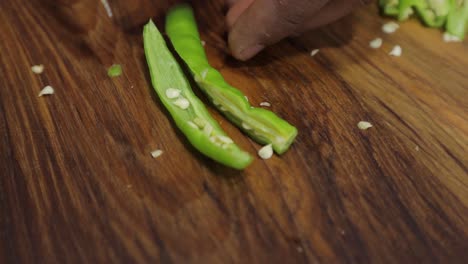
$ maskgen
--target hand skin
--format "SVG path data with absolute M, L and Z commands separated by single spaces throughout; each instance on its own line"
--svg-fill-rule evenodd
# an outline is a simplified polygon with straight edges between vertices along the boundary
M 233 56 L 238 59 L 244 61 L 250 59 L 267 46 L 274 44 L 287 37 L 300 35 L 306 31 L 328 24 L 348 14 L 355 8 L 372 0 L 225 0 L 230 7 L 226 17 L 229 34 L 229 47 Z M 97 20 L 98 8 L 103 8 L 100 1 L 92 0 L 40 0 L 52 7 L 55 13 L 75 30 L 84 33 L 95 27 Z M 171 6 L 184 0 L 139 0 L 141 5 L 146 6 L 153 2 L 156 7 L 157 14 L 162 14 Z M 155 16 L 150 12 L 155 8 L 147 8 L 137 17 L 131 16 L 133 21 L 146 21 L 148 17 Z M 115 6 L 122 8 L 130 8 L 135 4 L 123 0 L 119 0 Z
M 244 61 L 250 59 L 266 47 L 275 43 L 287 37 L 299 35 L 307 31 L 330 23 L 348 14 L 357 7 L 369 2 L 368 0 L 257 0 L 227 0 L 230 7 L 226 17 L 226 20 L 229 32 L 229 45 L 232 55 L 236 58 Z

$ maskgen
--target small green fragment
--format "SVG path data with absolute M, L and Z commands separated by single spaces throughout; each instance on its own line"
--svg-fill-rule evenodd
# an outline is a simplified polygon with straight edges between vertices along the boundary
M 108 72 L 108 76 L 111 77 L 111 78 L 120 76 L 122 73 L 122 69 L 121 65 L 117 64 L 113 64 L 110 68 L 109 66 Z

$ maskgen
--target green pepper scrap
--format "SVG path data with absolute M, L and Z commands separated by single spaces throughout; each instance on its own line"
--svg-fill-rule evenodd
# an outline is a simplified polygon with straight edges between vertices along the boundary
M 108 68 L 108 72 L 107 72 L 109 77 L 111 77 L 111 78 L 120 76 L 122 73 L 122 69 L 121 65 L 117 64 L 113 64 L 112 66 Z
M 423 1 L 417 1 L 421 4 L 414 6 L 423 23 L 430 27 L 434 27 L 438 28 L 443 26 L 447 19 L 448 14 L 451 9 L 452 5 L 452 0 L 427 0 Z
M 398 4 L 398 8 L 397 15 L 398 20 L 402 21 L 406 20 L 414 14 L 415 9 L 422 10 L 427 6 L 426 0 L 400 0 Z
M 193 92 L 179 65 L 170 52 L 167 47 L 164 39 L 155 25 L 151 20 L 144 28 L 143 36 L 144 40 L 144 48 L 153 86 L 160 99 L 169 112 L 178 128 L 183 132 L 193 146 L 208 157 L 225 165 L 237 169 L 242 169 L 248 166 L 253 160 L 252 156 L 242 150 L 227 136 L 219 125 L 211 116 L 203 104 L 196 96 Z
M 426 26 L 438 28 L 445 26 L 446 31 L 451 35 L 458 37 L 459 39 L 463 39 L 468 29 L 468 0 L 379 0 L 379 5 L 383 14 L 394 17 L 401 21 L 404 21 L 416 13 L 420 19 Z
M 379 4 L 381 8 L 383 13 L 386 15 L 395 17 L 399 15 L 399 4 L 400 0 L 379 0 Z
M 247 100 L 242 92 L 227 83 L 219 72 L 210 65 L 207 59 L 198 31 L 192 8 L 187 4 L 180 4 L 171 9 L 166 18 L 166 31 L 176 51 L 188 67 L 198 85 L 205 94 L 210 98 L 212 103 L 231 121 L 257 142 L 264 144 L 272 144 L 273 148 L 278 154 L 282 154 L 287 150 L 294 140 L 297 134 L 297 129 L 284 120 L 280 118 L 272 112 L 265 109 L 252 107 Z
M 448 16 L 446 27 L 448 33 L 457 37 L 463 39 L 468 29 L 468 0 L 454 0 L 454 2 Z

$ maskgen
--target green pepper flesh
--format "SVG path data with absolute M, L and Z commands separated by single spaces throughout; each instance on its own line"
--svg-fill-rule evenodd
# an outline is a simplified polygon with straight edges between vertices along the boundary
M 253 139 L 258 142 L 264 144 L 271 144 L 276 153 L 281 154 L 287 150 L 294 140 L 297 135 L 297 129 L 284 120 L 280 118 L 272 112 L 265 109 L 252 107 L 247 100 L 242 92 L 228 84 L 219 72 L 210 65 L 201 42 L 192 8 L 187 4 L 180 4 L 171 9 L 166 18 L 166 31 L 176 51 L 188 67 L 198 85 L 201 89 L 210 99 L 213 104 L 232 122 Z
M 454 0 L 454 2 L 448 16 L 446 28 L 447 32 L 463 40 L 468 29 L 468 0 Z
M 195 148 L 208 157 L 225 165 L 237 169 L 243 169 L 249 165 L 253 159 L 251 155 L 240 149 L 235 143 L 220 143 L 219 140 L 228 138 L 220 126 L 211 116 L 203 104 L 196 96 L 193 92 L 179 65 L 167 47 L 164 39 L 154 23 L 151 20 L 144 28 L 143 36 L 144 40 L 144 48 L 153 87 L 164 105 L 169 112 L 178 128 L 180 129 Z M 190 104 L 187 108 L 185 104 L 184 109 L 175 104 L 176 98 L 168 98 L 166 93 L 168 88 L 175 88 L 181 92 L 179 98 L 185 98 Z M 196 120 L 203 120 L 205 128 L 197 127 Z

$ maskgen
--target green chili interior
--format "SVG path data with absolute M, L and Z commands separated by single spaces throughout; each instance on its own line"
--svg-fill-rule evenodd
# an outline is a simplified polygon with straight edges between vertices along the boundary
M 144 28 L 144 48 L 153 86 L 160 99 L 171 115 L 175 123 L 184 134 L 194 147 L 207 156 L 225 165 L 238 169 L 242 169 L 248 166 L 252 161 L 252 157 L 246 152 L 240 149 L 225 133 L 218 124 L 211 116 L 203 104 L 196 96 L 193 92 L 179 65 L 168 49 L 162 36 L 154 23 L 151 20 Z

